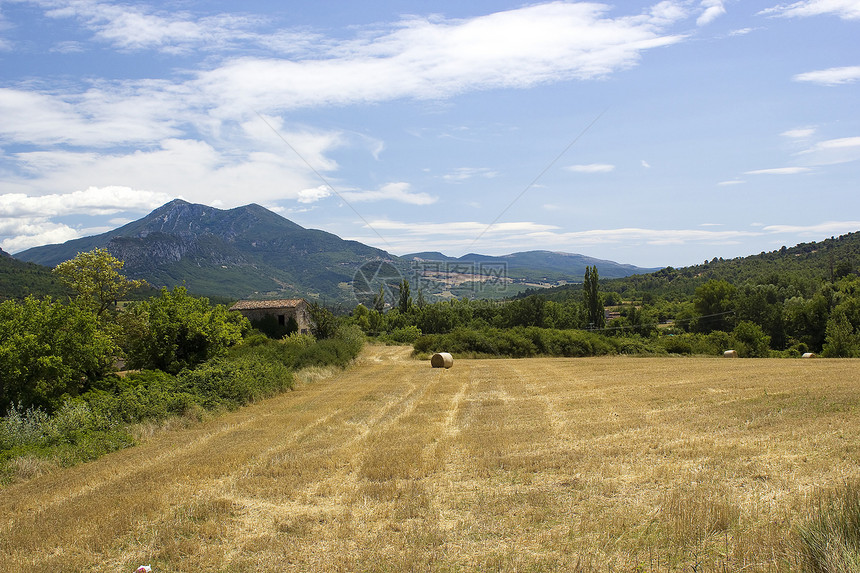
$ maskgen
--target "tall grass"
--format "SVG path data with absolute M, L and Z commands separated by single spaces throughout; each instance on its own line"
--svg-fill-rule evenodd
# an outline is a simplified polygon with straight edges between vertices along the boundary
M 833 491 L 820 493 L 812 502 L 812 516 L 798 531 L 800 550 L 803 559 L 804 571 L 811 573 L 846 573 L 860 571 L 860 481 L 852 481 Z

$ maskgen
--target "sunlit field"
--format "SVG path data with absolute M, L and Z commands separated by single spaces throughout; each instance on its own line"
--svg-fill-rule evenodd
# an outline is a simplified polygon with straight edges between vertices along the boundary
M 71 469 L 61 470 L 0 490 L 0 569 L 7 571 L 129 571 L 150 563 L 154 572 L 245 571 L 784 571 L 799 569 L 796 529 L 809 518 L 817 494 L 860 478 L 860 360 L 676 358 L 619 358 L 492 360 L 456 360 L 451 370 L 431 369 L 428 362 L 412 360 L 404 347 L 369 347 L 357 365 L 329 376 L 318 375 L 287 394 L 192 426 L 156 431 L 141 445 Z

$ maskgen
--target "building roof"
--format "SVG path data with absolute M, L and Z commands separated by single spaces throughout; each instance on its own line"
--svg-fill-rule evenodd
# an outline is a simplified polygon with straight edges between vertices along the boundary
M 274 300 L 247 300 L 239 301 L 230 307 L 230 310 L 258 310 L 265 309 L 288 308 L 295 308 L 305 301 L 302 299 L 276 299 Z

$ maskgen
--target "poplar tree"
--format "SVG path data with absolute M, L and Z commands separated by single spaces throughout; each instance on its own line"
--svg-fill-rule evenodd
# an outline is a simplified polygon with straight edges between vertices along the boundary
M 597 267 L 586 266 L 583 284 L 584 292 L 583 298 L 585 309 L 586 321 L 591 329 L 604 328 L 605 322 L 603 300 L 599 292 L 599 279 Z

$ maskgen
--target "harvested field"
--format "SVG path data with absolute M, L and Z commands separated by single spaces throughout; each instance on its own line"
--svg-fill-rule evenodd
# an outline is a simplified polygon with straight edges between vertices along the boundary
M 355 571 L 774 571 L 796 569 L 792 529 L 807 515 L 812 492 L 860 477 L 860 360 L 724 360 L 720 358 L 619 358 L 496 360 L 457 360 L 450 371 L 409 359 L 409 348 L 371 347 L 352 369 L 302 385 L 293 392 L 195 426 L 156 433 L 141 446 L 0 490 L 0 562 L 4 571 L 129 571 L 150 563 L 154 572 Z

